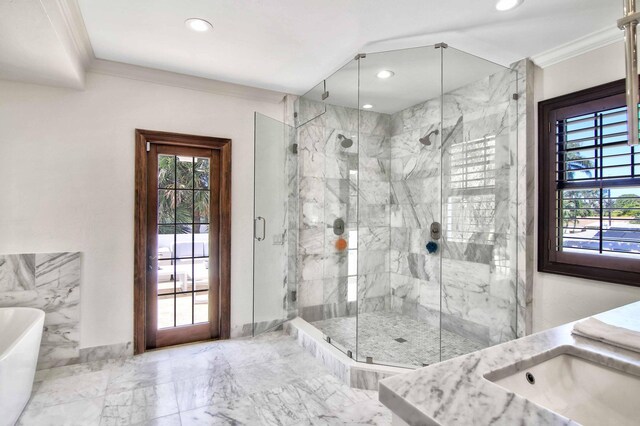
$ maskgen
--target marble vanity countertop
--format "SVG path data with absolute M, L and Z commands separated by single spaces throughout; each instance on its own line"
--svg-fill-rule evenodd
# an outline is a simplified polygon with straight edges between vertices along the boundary
M 510 374 L 548 357 L 554 353 L 571 352 L 605 365 L 625 371 L 640 369 L 640 353 L 629 351 L 570 334 L 574 323 L 569 323 L 558 327 L 426 367 L 404 374 L 391 377 L 380 382 L 379 389 L 379 400 L 397 416 L 410 425 L 511 425 L 519 424 L 534 425 L 571 425 L 577 423 L 531 402 L 489 381 L 483 376 L 497 369 Z M 640 330 L 640 301 L 594 316 L 602 321 L 622 327 Z

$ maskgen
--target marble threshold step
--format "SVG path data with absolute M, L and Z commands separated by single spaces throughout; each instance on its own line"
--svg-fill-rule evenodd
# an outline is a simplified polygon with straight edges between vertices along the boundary
M 299 345 L 303 347 L 306 351 L 322 362 L 331 373 L 350 387 L 367 390 L 378 390 L 378 382 L 385 378 L 415 370 L 411 369 L 358 362 L 348 356 L 325 340 L 321 331 L 300 317 L 296 317 L 283 325 L 284 331 L 296 339 Z

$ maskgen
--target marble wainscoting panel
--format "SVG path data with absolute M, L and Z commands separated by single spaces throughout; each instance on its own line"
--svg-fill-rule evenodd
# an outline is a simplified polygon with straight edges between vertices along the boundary
M 0 256 L 0 293 L 19 291 L 26 291 L 35 290 L 35 254 L 20 254 L 16 255 L 4 255 Z
M 46 313 L 38 363 L 38 369 L 70 364 L 79 362 L 79 342 L 81 254 L 77 253 L 26 254 L 16 255 L 0 255 L 1 274 L 0 289 L 10 289 L 6 291 L 0 291 L 0 307 L 29 307 L 41 309 Z

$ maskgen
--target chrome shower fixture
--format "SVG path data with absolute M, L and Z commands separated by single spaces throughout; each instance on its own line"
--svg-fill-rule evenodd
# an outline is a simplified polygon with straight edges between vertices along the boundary
M 343 134 L 338 134 L 337 136 L 338 140 L 343 148 L 348 148 L 352 146 L 353 144 L 353 140 L 344 136 Z
M 434 130 L 428 133 L 423 137 L 419 139 L 419 142 L 426 146 L 428 146 L 432 143 L 430 139 L 432 135 L 439 135 L 439 130 L 437 129 Z

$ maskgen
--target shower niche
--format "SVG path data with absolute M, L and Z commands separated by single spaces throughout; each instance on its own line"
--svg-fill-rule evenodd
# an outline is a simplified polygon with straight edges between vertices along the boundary
M 254 319 L 255 330 L 298 316 L 321 331 L 325 339 L 358 362 L 416 368 L 516 338 L 525 333 L 518 265 L 518 240 L 522 237 L 518 219 L 518 175 L 519 99 L 524 87 L 520 64 L 507 68 L 439 43 L 439 45 L 359 55 L 301 97 L 289 101 L 291 116 L 289 125 L 279 123 L 281 139 L 274 145 L 256 125 L 256 194 L 279 194 L 275 204 L 282 206 L 282 213 L 276 220 L 277 232 L 285 235 L 285 247 L 277 256 L 271 247 L 255 240 L 254 265 L 271 270 L 277 267 L 282 279 L 265 279 L 266 273 L 254 274 L 254 300 L 278 300 L 280 321 Z M 261 145 L 271 150 L 282 148 L 281 168 L 261 163 L 267 156 L 257 156 Z M 272 177 L 258 178 L 259 174 L 283 173 L 282 188 L 274 189 Z

